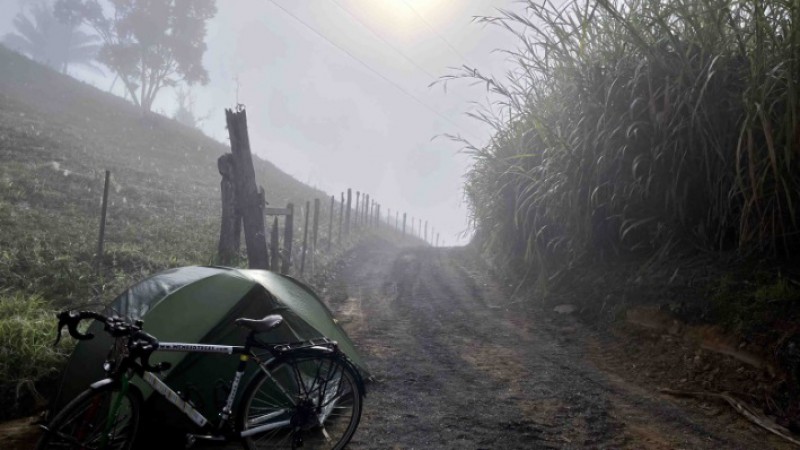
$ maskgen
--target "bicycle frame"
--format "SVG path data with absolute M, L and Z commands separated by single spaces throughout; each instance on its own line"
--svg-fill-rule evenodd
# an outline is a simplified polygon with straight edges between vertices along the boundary
M 265 361 L 254 355 L 250 349 L 256 342 L 249 342 L 244 346 L 232 346 L 203 344 L 179 342 L 160 342 L 156 352 L 209 353 L 233 355 L 240 355 L 239 363 L 234 373 L 230 391 L 223 407 L 219 415 L 220 419 L 216 427 L 218 431 L 223 431 L 225 425 L 232 415 L 233 404 L 248 362 L 252 358 L 258 363 L 259 367 L 264 367 L 277 357 L 274 354 L 277 349 L 283 348 L 290 349 L 292 344 L 284 344 L 272 346 L 255 345 L 259 348 L 269 350 L 272 356 Z M 145 371 L 141 376 L 144 381 L 197 425 L 202 428 L 211 422 L 187 401 L 183 400 L 180 396 L 153 373 Z M 283 420 L 251 428 L 243 432 L 236 433 L 238 437 L 244 437 L 291 425 L 289 420 Z M 308 341 L 303 347 L 329 351 L 334 351 L 321 345 L 331 343 L 330 339 L 322 338 L 323 339 Z M 283 389 L 277 381 L 272 379 L 277 387 L 283 391 Z M 287 398 L 291 400 L 291 396 L 284 391 Z M 264 372 L 271 378 L 269 371 Z M 263 420 L 269 420 L 268 416 Z

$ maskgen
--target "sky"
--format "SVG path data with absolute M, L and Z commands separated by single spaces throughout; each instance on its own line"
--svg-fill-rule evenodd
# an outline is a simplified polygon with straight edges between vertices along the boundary
M 427 222 L 440 233 L 443 244 L 463 244 L 469 240 L 468 212 L 463 193 L 464 176 L 471 163 L 461 144 L 444 135 L 460 135 L 480 147 L 488 141 L 491 131 L 486 125 L 465 115 L 479 104 L 489 104 L 485 86 L 464 81 L 428 86 L 440 77 L 465 64 L 502 79 L 510 64 L 498 50 L 516 47 L 513 36 L 497 27 L 475 23 L 473 16 L 497 15 L 497 8 L 521 10 L 519 2 L 509 0 L 217 0 L 218 14 L 208 23 L 207 50 L 203 60 L 211 81 L 207 85 L 192 87 L 197 115 L 208 116 L 201 126 L 206 135 L 227 143 L 224 109 L 240 103 L 246 106 L 252 151 L 300 180 L 337 196 L 348 188 L 367 193 L 382 205 L 382 211 L 399 211 Z M 10 30 L 13 17 L 29 0 L 0 0 L 0 36 Z M 171 116 L 176 107 L 174 91 L 163 91 L 153 109 Z M 77 70 L 72 74 L 108 91 L 114 74 L 103 77 Z M 119 82 L 115 88 L 121 96 Z M 269 185 L 265 187 L 269 201 Z

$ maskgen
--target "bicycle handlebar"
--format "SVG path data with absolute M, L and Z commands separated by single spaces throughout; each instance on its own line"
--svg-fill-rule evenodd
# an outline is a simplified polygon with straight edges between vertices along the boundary
M 54 346 L 60 341 L 63 328 L 67 327 L 70 335 L 74 338 L 80 340 L 89 340 L 95 336 L 91 333 L 81 334 L 77 328 L 81 320 L 88 319 L 94 319 L 104 324 L 104 330 L 114 337 L 130 337 L 129 347 L 132 357 L 139 357 L 144 370 L 150 372 L 160 372 L 170 368 L 171 364 L 167 362 L 161 362 L 152 367 L 149 362 L 149 358 L 153 351 L 157 350 L 160 342 L 153 336 L 141 330 L 142 320 L 137 320 L 132 323 L 117 317 L 108 317 L 93 311 L 80 311 L 68 310 L 57 314 L 58 322 L 57 336 Z
M 68 310 L 57 314 L 58 321 L 57 332 L 57 338 L 53 345 L 57 345 L 60 341 L 64 326 L 68 327 L 69 334 L 74 338 L 80 340 L 88 340 L 94 337 L 93 333 L 82 334 L 77 329 L 79 322 L 84 319 L 91 318 L 105 323 L 108 319 L 101 314 L 90 311 L 80 311 Z

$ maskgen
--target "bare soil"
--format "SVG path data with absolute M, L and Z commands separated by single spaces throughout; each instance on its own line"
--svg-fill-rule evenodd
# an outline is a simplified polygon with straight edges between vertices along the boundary
M 326 299 L 364 355 L 375 379 L 369 386 L 363 420 L 350 448 L 410 448 L 475 449 L 516 448 L 610 448 L 693 449 L 714 448 L 737 449 L 790 448 L 790 444 L 750 424 L 724 405 L 679 399 L 658 393 L 658 386 L 636 369 L 636 363 L 660 356 L 638 352 L 629 359 L 619 357 L 629 348 L 609 344 L 608 338 L 591 331 L 570 316 L 551 314 L 524 303 L 509 304 L 504 290 L 468 250 L 421 247 L 404 248 L 376 238 L 357 247 L 345 257 L 327 288 Z

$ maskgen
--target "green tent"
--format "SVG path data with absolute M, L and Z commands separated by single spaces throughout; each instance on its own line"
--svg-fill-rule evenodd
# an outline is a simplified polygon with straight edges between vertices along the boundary
M 234 320 L 240 317 L 259 318 L 276 312 L 284 317 L 284 324 L 260 338 L 269 343 L 291 342 L 323 337 L 335 340 L 364 376 L 368 377 L 367 369 L 351 341 L 333 317 L 330 311 L 309 287 L 292 278 L 269 271 L 194 266 L 167 270 L 138 283 L 121 294 L 107 307 L 105 314 L 144 320 L 144 330 L 164 342 L 191 342 L 225 345 L 243 345 L 247 331 L 234 325 Z M 173 367 L 162 374 L 162 378 L 172 389 L 185 393 L 207 418 L 215 418 L 225 394 L 225 383 L 231 381 L 238 359 L 229 355 L 156 352 L 150 359 L 152 364 L 167 360 Z M 88 330 L 96 336 L 91 340 L 79 342 L 67 365 L 58 397 L 53 404 L 58 410 L 94 381 L 104 377 L 102 366 L 112 342 L 99 323 L 93 323 Z M 178 416 L 171 406 L 163 407 L 164 399 L 154 398 L 150 402 L 156 411 L 165 411 L 165 419 L 174 419 Z M 140 381 L 139 385 L 147 399 L 150 395 L 149 386 Z

